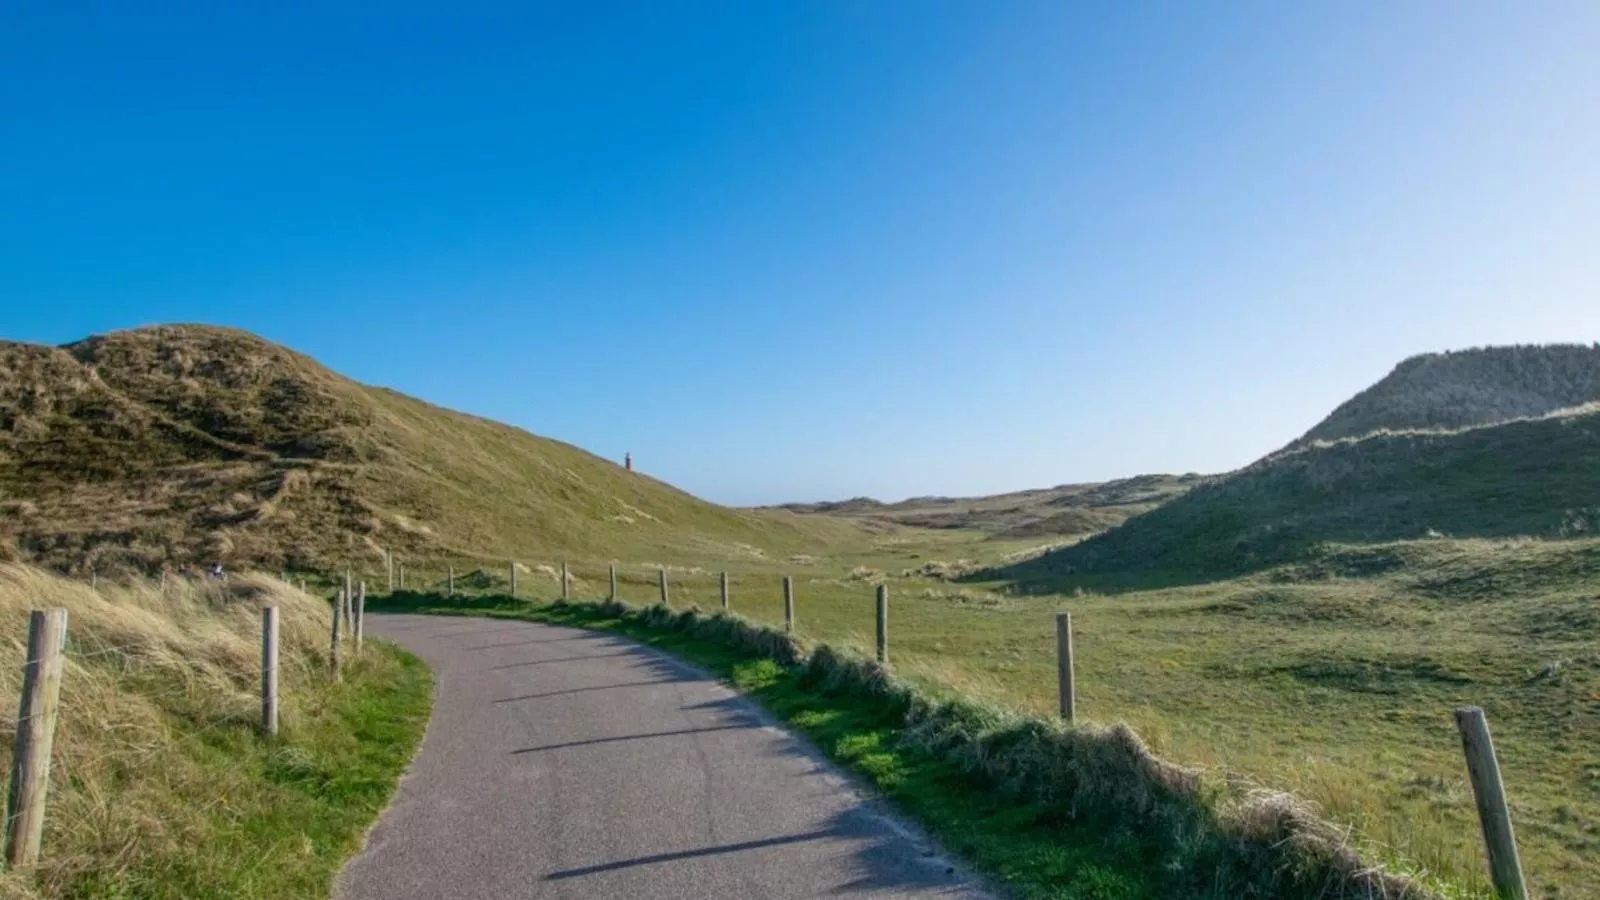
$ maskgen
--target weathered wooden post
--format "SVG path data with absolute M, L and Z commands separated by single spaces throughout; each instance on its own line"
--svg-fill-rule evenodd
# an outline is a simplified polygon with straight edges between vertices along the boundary
M 886 584 L 879 584 L 876 589 L 876 656 L 878 663 L 888 665 L 888 589 Z
M 785 575 L 782 582 L 784 610 L 785 631 L 790 633 L 794 632 L 795 619 L 794 598 L 792 580 L 790 576 Z
M 1070 613 L 1061 613 L 1056 616 L 1056 628 L 1058 667 L 1058 687 L 1060 716 L 1069 723 L 1075 720 L 1075 676 L 1073 644 Z
M 1454 715 L 1462 737 L 1463 746 L 1485 842 L 1492 883 L 1499 898 L 1503 900 L 1526 900 L 1528 895 L 1515 840 L 1513 828 L 1496 754 L 1484 711 L 1478 707 L 1463 707 L 1455 710 Z
M 391 549 L 385 549 L 385 558 L 387 585 L 387 591 L 392 594 L 395 589 L 395 576 L 393 554 Z
M 447 582 L 447 596 L 453 597 L 454 593 L 454 572 L 453 565 L 448 567 Z
M 514 560 L 509 563 L 509 576 L 510 596 L 515 599 L 517 592 L 517 570 L 515 561 Z
M 345 619 L 345 632 L 348 634 L 353 632 L 353 624 L 351 620 L 354 595 L 354 585 L 351 570 L 347 567 L 344 577 L 344 590 L 340 609 Z
M 660 602 L 662 606 L 669 606 L 669 600 L 668 585 L 666 568 L 662 567 L 659 571 L 659 590 Z
M 97 574 L 98 573 L 91 571 L 91 577 L 90 579 L 91 589 L 97 589 Z
M 355 604 L 354 637 L 356 653 L 359 655 L 362 649 L 364 634 L 364 615 L 367 590 L 363 579 L 358 586 L 358 591 Z
M 725 570 L 720 573 L 720 595 L 721 607 L 724 612 L 729 611 L 730 607 L 729 579 L 728 572 Z
M 616 565 L 614 563 L 609 566 L 609 599 L 614 603 L 618 598 Z
M 279 672 L 278 666 L 279 654 L 279 611 L 277 606 L 267 606 L 262 609 L 262 634 L 261 653 L 262 687 L 262 698 L 261 728 L 266 735 L 277 735 L 278 729 Z
M 561 598 L 564 602 L 569 599 L 569 595 L 570 579 L 568 563 L 563 559 L 561 573 Z
M 10 787 L 7 805 L 6 851 L 8 864 L 14 869 L 32 867 L 38 860 L 42 839 L 50 766 L 64 663 L 63 654 L 67 623 L 67 609 L 55 609 L 31 611 L 16 734 L 14 740 Z
M 331 629 L 330 664 L 332 678 L 336 681 L 340 680 L 340 646 L 341 636 L 340 625 L 342 616 L 341 611 L 346 606 L 344 593 L 340 590 L 336 597 Z

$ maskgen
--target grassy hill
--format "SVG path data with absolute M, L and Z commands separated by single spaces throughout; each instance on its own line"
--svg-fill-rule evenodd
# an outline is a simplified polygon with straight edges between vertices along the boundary
M 987 573 L 1034 582 L 1078 574 L 1148 571 L 1214 575 L 1248 571 L 1301 557 L 1320 544 L 1371 542 L 1439 537 L 1572 537 L 1600 532 L 1600 403 L 1570 406 L 1540 415 L 1454 429 L 1413 427 L 1419 419 L 1494 417 L 1509 411 L 1589 395 L 1577 385 L 1592 376 L 1586 366 L 1600 351 L 1556 346 L 1543 356 L 1528 347 L 1478 351 L 1409 360 L 1394 375 L 1340 407 L 1313 435 L 1359 430 L 1364 436 L 1303 441 L 1236 472 L 1202 484 L 1182 496 L 1087 541 Z M 1449 399 L 1470 396 L 1483 400 L 1451 411 Z M 1465 379 L 1470 372 L 1489 373 L 1482 385 Z M 1430 371 L 1440 375 L 1436 383 L 1422 377 Z M 1519 393 L 1507 387 L 1514 382 L 1528 389 Z
M 1204 475 L 1146 475 L 1100 483 L 1067 484 L 1054 487 L 980 497 L 918 497 L 896 503 L 884 503 L 871 498 L 804 504 L 789 504 L 779 508 L 798 513 L 880 521 L 921 528 L 977 529 L 1001 539 L 1080 535 L 1100 531 L 1159 506 L 1205 480 Z
M 508 556 L 558 553 L 739 559 L 821 550 L 856 533 L 851 524 L 775 511 L 740 511 L 714 505 L 572 446 L 341 377 L 309 358 L 241 331 L 201 326 L 159 326 L 99 336 L 59 348 L 0 342 L 0 554 L 64 570 L 148 568 L 181 562 L 308 568 L 373 557 L 386 547 L 411 555 Z
M 1316 441 L 1361 436 L 1380 430 L 1457 429 L 1543 415 L 1557 410 L 1600 400 L 1600 344 L 1492 347 L 1414 356 L 1400 363 L 1389 375 L 1336 408 L 1329 416 L 1290 446 L 1299 447 Z

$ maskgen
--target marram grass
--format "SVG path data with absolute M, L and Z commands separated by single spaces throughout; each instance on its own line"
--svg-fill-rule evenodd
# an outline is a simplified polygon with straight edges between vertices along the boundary
M 68 640 L 41 861 L 33 871 L 0 873 L 0 898 L 321 898 L 388 798 L 426 726 L 432 679 L 420 661 L 390 645 L 369 640 L 359 659 L 346 652 L 343 681 L 334 686 L 326 676 L 330 605 L 267 576 L 236 576 L 224 585 L 180 581 L 87 585 L 12 564 L 0 569 L 0 747 L 9 761 L 30 608 L 66 607 Z M 259 734 L 260 607 L 270 604 L 280 609 L 280 734 L 274 739 Z

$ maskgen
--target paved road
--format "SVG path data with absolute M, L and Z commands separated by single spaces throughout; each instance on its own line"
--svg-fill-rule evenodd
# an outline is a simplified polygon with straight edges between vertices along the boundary
M 334 894 L 341 900 L 676 898 L 703 900 L 806 897 L 988 898 L 913 830 L 858 794 L 805 743 L 775 726 L 748 701 L 692 668 L 617 636 L 507 620 L 372 615 L 368 633 L 397 640 L 432 665 L 437 681 L 434 715 L 422 747 L 390 808 L 371 832 L 367 849 L 344 868 Z

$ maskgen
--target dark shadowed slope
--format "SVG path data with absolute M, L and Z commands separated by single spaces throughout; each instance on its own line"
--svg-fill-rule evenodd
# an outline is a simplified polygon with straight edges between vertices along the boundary
M 1548 537 L 1588 534 L 1600 527 L 1600 408 L 1580 408 L 1569 413 L 1453 432 L 1382 433 L 1276 454 L 1093 538 L 1003 570 L 999 574 L 1025 579 L 1117 570 L 1158 570 L 1219 573 L 1237 572 L 1290 559 L 1321 542 L 1362 542 L 1426 537 L 1433 533 L 1459 537 L 1526 535 Z
M 1403 361 L 1388 376 L 1339 406 L 1325 419 L 1290 446 L 1297 447 L 1315 441 L 1361 436 L 1380 430 L 1456 429 L 1544 415 L 1556 410 L 1600 400 L 1600 345 L 1552 345 L 1495 347 L 1419 355 Z
M 1412 357 L 1376 384 L 1352 398 L 1289 447 L 1236 472 L 1221 476 L 1085 542 L 979 576 L 1045 580 L 1073 574 L 1130 570 L 1198 574 L 1235 573 L 1291 559 L 1324 542 L 1359 542 L 1419 538 L 1431 535 L 1555 537 L 1590 533 L 1600 525 L 1600 403 L 1600 346 L 1560 345 L 1487 348 Z

